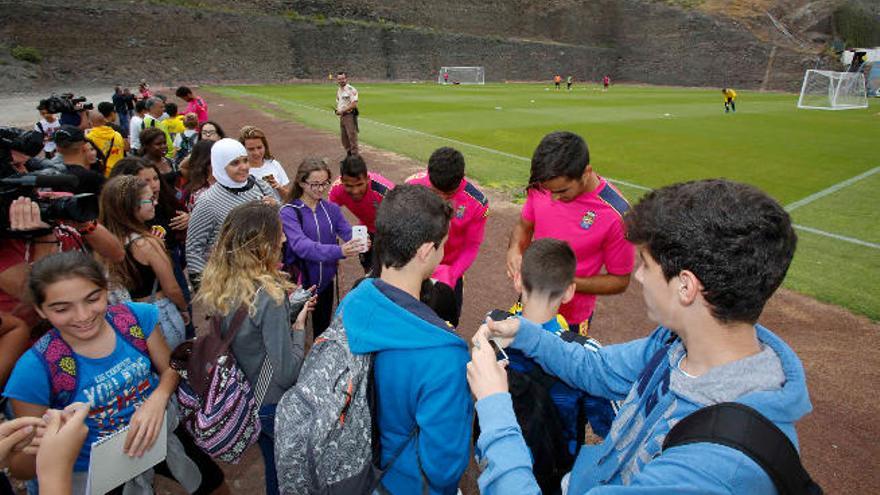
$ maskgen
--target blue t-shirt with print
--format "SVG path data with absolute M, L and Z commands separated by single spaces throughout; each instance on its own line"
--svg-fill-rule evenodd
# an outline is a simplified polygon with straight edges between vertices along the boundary
M 112 353 L 102 358 L 90 358 L 74 353 L 77 366 L 78 386 L 72 402 L 88 402 L 91 408 L 86 422 L 89 432 L 75 464 L 74 471 L 87 471 L 91 446 L 93 442 L 126 426 L 138 405 L 146 399 L 158 385 L 158 379 L 151 369 L 151 361 L 116 332 L 116 345 Z M 37 351 L 32 348 L 18 360 L 3 393 L 7 398 L 38 405 L 50 405 L 50 379 L 47 368 Z M 134 314 L 147 339 L 158 322 L 158 309 L 151 304 L 128 302 L 127 304 Z

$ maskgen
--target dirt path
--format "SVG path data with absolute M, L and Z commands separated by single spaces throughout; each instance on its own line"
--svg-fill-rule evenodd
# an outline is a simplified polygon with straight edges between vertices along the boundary
M 880 471 L 876 467 L 880 451 L 880 429 L 875 421 L 880 415 L 880 406 L 873 398 L 880 375 L 880 326 L 837 307 L 827 305 L 783 289 L 771 300 L 760 321 L 784 338 L 798 353 L 805 366 L 815 411 L 797 425 L 806 467 L 828 493 L 876 493 L 880 488 Z M 503 269 L 507 236 L 519 213 L 519 208 L 494 191 L 486 190 L 490 198 L 491 212 L 483 246 L 465 281 L 465 301 L 460 332 L 465 337 L 472 335 L 487 310 L 509 307 L 516 297 Z M 291 176 L 304 156 L 316 154 L 337 162 L 344 155 L 337 135 L 318 131 L 278 118 L 215 94 L 205 94 L 211 106 L 211 117 L 219 122 L 231 136 L 244 124 L 257 125 L 267 133 L 273 152 Z M 620 342 L 646 335 L 654 326 L 646 318 L 639 286 L 634 282 L 625 294 L 599 299 L 594 325 L 596 337 L 604 343 Z M 397 182 L 425 166 L 415 160 L 364 145 L 362 152 L 369 166 Z M 262 489 L 262 466 L 258 453 L 252 451 L 245 462 L 228 470 L 234 493 Z M 342 269 L 347 287 L 360 273 L 360 266 L 349 260 Z M 462 483 L 466 493 L 476 493 L 472 468 Z M 328 92 L 328 101 L 334 96 Z

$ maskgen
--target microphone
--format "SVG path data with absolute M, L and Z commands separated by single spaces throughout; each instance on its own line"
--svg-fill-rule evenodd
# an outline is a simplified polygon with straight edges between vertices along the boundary
M 79 177 L 72 175 L 23 175 L 23 176 L 0 179 L 0 184 L 45 188 L 75 188 L 79 183 Z

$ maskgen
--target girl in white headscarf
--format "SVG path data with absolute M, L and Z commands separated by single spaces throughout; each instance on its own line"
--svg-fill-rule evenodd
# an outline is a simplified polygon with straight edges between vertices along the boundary
M 216 182 L 198 198 L 191 214 L 186 241 L 186 254 L 189 276 L 194 289 L 198 290 L 201 275 L 222 225 L 230 211 L 236 206 L 251 201 L 267 201 L 277 205 L 279 197 L 273 188 L 263 181 L 250 176 L 247 152 L 244 146 L 234 139 L 225 138 L 216 142 L 211 149 L 211 161 L 212 173 Z

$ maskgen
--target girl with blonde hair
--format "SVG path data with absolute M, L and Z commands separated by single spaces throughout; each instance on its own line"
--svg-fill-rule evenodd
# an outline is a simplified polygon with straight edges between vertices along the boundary
M 295 288 L 278 268 L 281 258 L 281 247 L 284 240 L 276 206 L 256 201 L 240 205 L 232 209 L 223 224 L 215 247 L 204 270 L 196 302 L 203 305 L 209 315 L 222 317 L 221 334 L 225 335 L 240 307 L 247 310 L 247 315 L 234 337 L 231 350 L 251 386 L 255 386 L 261 374 L 271 377 L 259 411 L 262 429 L 258 442 L 264 458 L 266 494 L 278 494 L 274 455 L 274 421 L 277 404 L 284 392 L 296 382 L 303 359 L 305 321 L 314 304 L 314 297 L 296 315 L 292 315 L 287 293 Z

